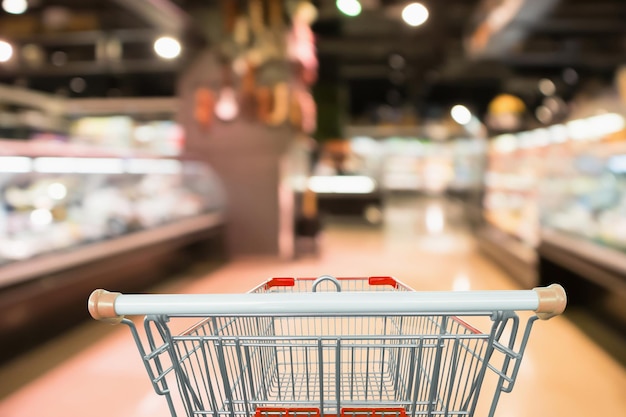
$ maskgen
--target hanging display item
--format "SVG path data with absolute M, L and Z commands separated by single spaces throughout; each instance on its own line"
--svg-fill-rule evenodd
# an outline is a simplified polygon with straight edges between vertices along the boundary
M 212 125 L 213 119 L 213 114 L 215 106 L 215 97 L 213 92 L 211 89 L 204 87 L 199 87 L 195 93 L 195 99 L 194 118 L 201 128 L 208 129 Z
M 233 85 L 231 69 L 230 65 L 224 64 L 222 66 L 222 85 L 215 106 L 215 116 L 222 121 L 228 122 L 234 120 L 239 113 L 239 105 L 236 93 Z
M 295 95 L 295 104 L 300 110 L 302 119 L 301 122 L 301 129 L 304 133 L 311 134 L 316 130 L 317 124 L 317 109 L 315 101 L 311 93 L 308 90 L 300 89 L 294 91 Z
M 277 126 L 286 122 L 289 114 L 289 103 L 290 95 L 289 86 L 284 82 L 278 82 L 273 88 L 273 107 L 265 123 L 271 126 Z
M 208 129 L 212 126 L 214 117 L 223 122 L 231 122 L 240 115 L 251 121 L 257 121 L 270 126 L 278 126 L 285 123 L 290 117 L 290 106 L 300 106 L 301 99 L 296 98 L 297 94 L 291 91 L 287 83 L 281 82 L 271 87 L 263 86 L 257 86 L 252 68 L 243 79 L 241 88 L 239 92 L 228 82 L 221 86 L 218 97 L 210 88 L 201 87 L 196 90 L 194 96 L 195 101 L 194 114 L 195 120 L 201 128 Z M 302 120 L 292 123 L 298 127 L 302 125 Z M 300 112 L 304 110 L 296 110 Z
M 257 87 L 257 82 L 256 77 L 257 69 L 247 62 L 244 62 L 245 68 L 241 80 L 241 84 L 239 96 L 241 111 L 242 116 L 248 120 L 256 120 L 259 106 L 256 93 Z
M 300 131 L 303 131 L 303 110 L 300 104 L 298 90 L 293 90 L 289 102 L 289 120 L 291 125 Z
M 311 27 L 317 18 L 317 10 L 314 5 L 307 1 L 301 1 L 295 8 L 291 17 L 292 23 L 292 27 L 290 32 L 287 36 L 287 55 L 289 59 L 297 63 L 300 71 L 300 79 L 305 83 L 309 85 L 314 83 L 317 79 L 318 63 L 315 45 L 315 37 Z
M 273 106 L 273 92 L 271 88 L 266 86 L 259 86 L 255 91 L 255 95 L 257 106 L 257 119 L 263 123 L 267 123 L 269 119 L 272 112 Z
M 313 96 L 301 85 L 313 83 L 317 76 L 317 63 L 313 34 L 310 27 L 317 17 L 317 11 L 311 3 L 304 1 L 298 3 L 291 15 L 292 19 L 290 33 L 286 35 L 284 24 L 285 15 L 282 0 L 248 0 L 243 14 L 229 2 L 225 2 L 226 14 L 224 29 L 225 40 L 221 53 L 221 84 L 218 90 L 200 86 L 194 93 L 194 118 L 203 130 L 212 127 L 214 117 L 223 122 L 229 122 L 242 115 L 246 120 L 259 122 L 269 126 L 280 126 L 287 123 L 305 133 L 314 132 L 316 122 L 316 108 Z M 289 66 L 297 72 L 294 86 L 285 80 L 294 72 L 285 71 Z M 289 63 L 284 62 L 289 57 Z
M 283 52 L 284 48 L 281 41 L 281 35 L 278 28 L 273 28 L 266 24 L 264 5 L 265 2 L 261 0 L 249 0 L 248 7 L 251 28 L 253 36 L 251 48 L 246 53 L 248 61 L 255 67 L 259 67 L 271 60 L 284 58 Z

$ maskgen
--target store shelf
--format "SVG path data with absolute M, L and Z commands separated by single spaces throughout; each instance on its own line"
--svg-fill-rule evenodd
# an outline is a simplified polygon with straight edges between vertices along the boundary
M 0 84 L 0 102 L 31 109 L 37 109 L 53 115 L 80 116 L 88 115 L 131 114 L 175 114 L 180 106 L 180 100 L 175 97 L 151 97 L 97 98 L 79 98 L 69 99 L 19 87 Z
M 538 259 L 535 249 L 524 243 L 507 233 L 491 225 L 486 225 L 476 232 L 476 236 L 479 247 L 484 253 L 498 263 L 501 267 L 515 278 L 526 288 L 531 288 L 538 285 L 537 263 Z
M 180 220 L 149 230 L 140 231 L 109 240 L 91 244 L 65 251 L 55 251 L 26 260 L 14 262 L 0 267 L 0 288 L 36 277 L 49 274 L 53 272 L 113 256 L 158 243 L 216 227 L 222 224 L 223 216 L 221 212 L 214 212 L 190 218 Z
M 376 138 L 401 137 L 416 137 L 423 136 L 424 132 L 424 129 L 418 126 L 379 125 L 363 125 L 361 126 L 355 125 L 346 126 L 345 133 L 346 137 L 357 137 L 362 136 Z
M 611 291 L 617 292 L 626 297 L 626 253 L 607 247 L 602 246 L 588 240 L 551 229 L 543 229 L 541 235 L 541 243 L 538 249 L 540 256 L 544 257 L 556 264 L 590 280 Z
M 44 157 L 98 157 L 131 158 L 162 158 L 166 156 L 154 152 L 144 151 L 136 149 L 129 149 L 111 148 L 75 143 L 71 143 L 51 141 L 25 141 L 0 138 L 0 156 Z
M 180 106 L 180 99 L 176 97 L 152 97 L 148 98 L 134 97 L 127 97 L 125 98 L 85 98 L 69 99 L 65 101 L 65 110 L 66 114 L 74 117 L 81 116 L 89 116 L 119 114 L 130 115 L 172 115 L 176 113 Z

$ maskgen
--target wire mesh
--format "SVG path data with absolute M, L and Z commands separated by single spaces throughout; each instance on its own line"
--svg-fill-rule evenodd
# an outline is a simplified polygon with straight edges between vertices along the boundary
M 342 407 L 405 407 L 411 415 L 423 415 L 443 410 L 449 415 L 464 415 L 478 393 L 477 386 L 489 336 L 472 332 L 447 316 L 379 316 L 373 317 L 218 317 L 208 320 L 188 334 L 173 337 L 175 359 L 179 363 L 185 396 L 199 414 L 250 416 L 257 407 L 319 407 L 327 414 L 338 414 Z
M 513 348 L 514 335 L 517 331 L 517 316 L 496 313 L 487 316 L 492 328 L 484 333 L 477 331 L 460 318 L 451 315 L 283 316 L 225 316 L 207 317 L 179 336 L 169 334 L 170 321 L 177 317 L 152 316 L 146 317 L 149 353 L 144 353 L 139 338 L 135 337 L 156 390 L 167 398 L 172 415 L 231 417 L 307 417 L 330 416 L 365 417 L 470 416 L 474 414 L 486 373 L 497 378 L 492 392 L 494 408 L 500 392 L 511 388 L 516 373 L 509 370 L 510 361 L 522 358 Z M 371 278 L 341 280 L 342 291 L 408 291 L 408 287 L 384 277 L 376 277 L 374 286 Z M 311 291 L 313 279 L 281 279 L 274 285 L 261 284 L 254 292 L 288 292 Z M 511 344 L 499 343 L 504 328 L 510 323 L 507 336 L 511 336 Z M 331 283 L 327 287 L 319 286 L 318 290 L 337 290 Z M 494 352 L 499 360 L 498 364 L 489 364 Z M 528 325 L 522 344 L 528 339 Z M 176 387 L 173 399 L 171 387 Z

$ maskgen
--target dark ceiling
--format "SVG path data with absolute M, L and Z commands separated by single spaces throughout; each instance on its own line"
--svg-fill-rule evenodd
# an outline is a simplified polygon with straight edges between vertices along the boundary
M 414 29 L 401 22 L 400 11 L 407 1 L 389 0 L 361 0 L 363 11 L 358 17 L 349 18 L 338 13 L 334 0 L 314 0 L 320 15 L 314 27 L 320 61 L 320 83 L 342 84 L 348 98 L 349 111 L 353 117 L 369 115 L 382 105 L 396 107 L 407 106 L 425 114 L 436 114 L 454 103 L 463 102 L 482 112 L 493 97 L 500 92 L 515 93 L 531 104 L 538 96 L 537 81 L 545 77 L 552 78 L 563 96 L 572 95 L 589 80 L 609 82 L 616 67 L 626 62 L 626 0 L 421 0 L 430 10 L 429 21 Z M 158 96 L 175 94 L 176 76 L 197 51 L 215 41 L 216 27 L 220 27 L 220 3 L 212 0 L 31 0 L 28 12 L 17 16 L 0 11 L 0 37 L 20 45 L 19 59 L 11 65 L 0 65 L 0 82 L 74 96 Z M 161 33 L 175 33 L 184 40 L 185 56 L 175 61 L 160 60 L 152 53 L 152 42 Z M 485 35 L 483 23 L 493 18 L 499 7 L 508 3 L 519 6 L 501 30 Z M 69 87 L 73 77 L 83 77 L 87 87 L 78 94 Z M 576 70 L 577 79 L 566 83 L 562 74 Z

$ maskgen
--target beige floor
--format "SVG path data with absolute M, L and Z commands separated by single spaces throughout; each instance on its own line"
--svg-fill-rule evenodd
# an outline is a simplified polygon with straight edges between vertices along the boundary
M 198 293 L 203 292 L 243 292 L 271 276 L 314 276 L 325 274 L 340 276 L 391 275 L 420 290 L 517 289 L 518 285 L 476 252 L 473 240 L 463 228 L 458 207 L 434 201 L 423 203 L 408 201 L 394 206 L 386 211 L 386 227 L 380 228 L 345 223 L 329 225 L 322 236 L 320 255 L 287 262 L 264 258 L 240 259 L 216 269 L 201 264 L 188 276 L 166 284 L 154 291 Z M 168 416 L 163 399 L 154 394 L 126 327 L 113 327 L 98 323 L 88 323 L 0 370 L 0 417 L 135 416 Z M 502 396 L 496 415 L 504 417 L 541 416 L 557 417 L 626 416 L 626 371 L 567 319 L 558 317 L 548 322 L 538 322 L 535 326 L 514 391 Z

